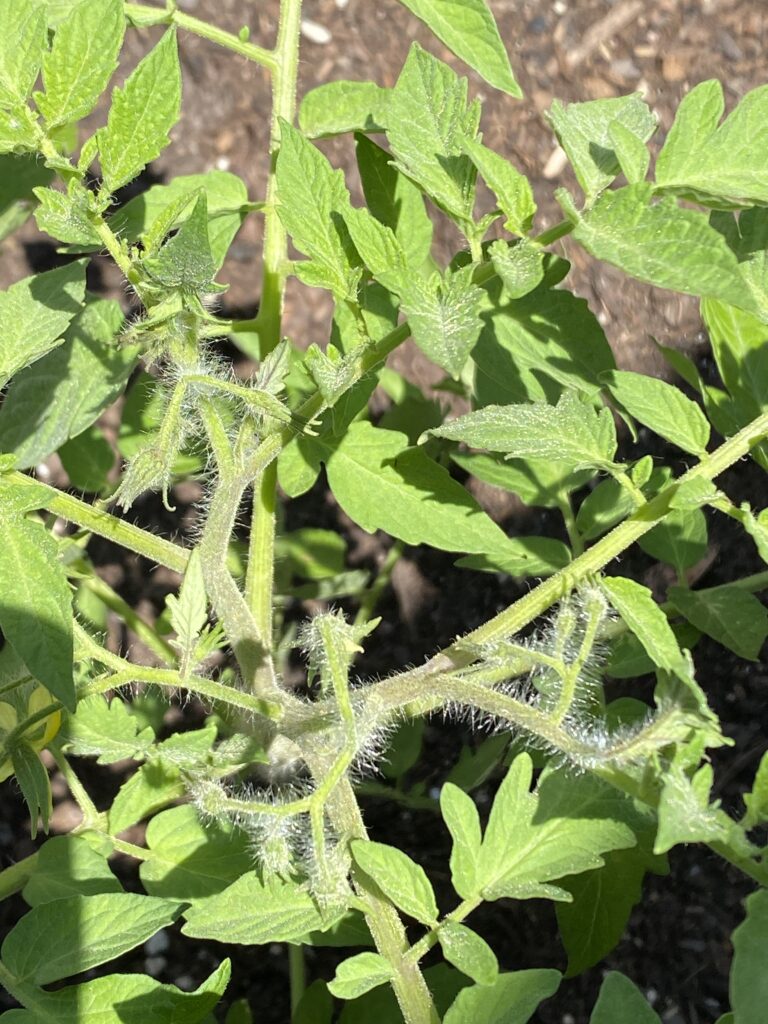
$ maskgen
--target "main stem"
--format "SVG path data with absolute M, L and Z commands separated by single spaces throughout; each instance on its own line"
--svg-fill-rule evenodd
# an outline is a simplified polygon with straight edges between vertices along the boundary
M 276 59 L 272 79 L 272 107 L 270 141 L 270 167 L 266 198 L 261 299 L 256 323 L 262 359 L 280 343 L 288 247 L 287 236 L 277 212 L 276 162 L 280 143 L 280 120 L 292 122 L 295 116 L 302 0 L 282 0 L 277 38 L 274 54 Z M 273 648 L 273 597 L 276 519 L 277 465 L 273 462 L 254 481 L 253 507 L 245 590 L 246 601 L 256 621 L 266 652 L 266 662 L 262 671 L 273 676 L 272 654 Z

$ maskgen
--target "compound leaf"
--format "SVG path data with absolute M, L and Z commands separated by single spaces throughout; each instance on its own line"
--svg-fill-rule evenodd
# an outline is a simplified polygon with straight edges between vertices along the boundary
M 504 226 L 511 233 L 525 235 L 529 231 L 537 208 L 529 180 L 506 159 L 475 140 L 467 139 L 464 143 L 465 150 L 491 190 L 496 196 L 499 208 L 506 218 Z
M 649 589 L 630 579 L 622 577 L 605 577 L 602 582 L 610 601 L 629 629 L 638 639 L 654 664 L 672 673 L 687 676 L 687 664 L 666 616 L 654 599 Z
M 128 758 L 144 759 L 154 740 L 154 733 L 149 726 L 142 728 L 140 722 L 118 696 L 109 701 L 103 695 L 92 695 L 79 702 L 76 714 L 68 718 L 64 727 L 64 733 L 73 753 L 82 756 L 97 756 L 97 763 L 107 764 Z

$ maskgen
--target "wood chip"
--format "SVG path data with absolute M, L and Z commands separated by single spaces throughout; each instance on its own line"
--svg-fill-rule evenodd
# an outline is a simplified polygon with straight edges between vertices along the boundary
M 574 48 L 566 56 L 566 64 L 573 69 L 582 63 L 599 47 L 618 33 L 640 15 L 645 6 L 642 0 L 623 0 L 603 18 L 593 24 L 584 34 L 581 45 Z

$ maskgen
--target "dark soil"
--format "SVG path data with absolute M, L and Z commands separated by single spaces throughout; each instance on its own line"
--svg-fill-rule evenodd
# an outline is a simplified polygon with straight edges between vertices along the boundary
M 768 37 L 768 10 L 760 0 L 652 0 L 558 0 L 554 3 L 491 0 L 527 98 L 521 104 L 493 93 L 471 72 L 470 89 L 485 98 L 483 126 L 486 143 L 514 159 L 534 183 L 544 229 L 560 217 L 551 196 L 556 185 L 572 185 L 542 114 L 555 98 L 574 101 L 642 91 L 668 130 L 676 104 L 689 87 L 710 76 L 724 80 L 729 105 L 765 80 L 762 59 Z M 602 966 L 566 983 L 537 1013 L 539 1024 L 586 1024 L 604 969 L 622 970 L 644 990 L 666 1024 L 711 1024 L 728 1006 L 729 935 L 743 915 L 742 901 L 753 886 L 704 848 L 674 849 L 669 877 L 650 876 L 621 943 Z M 172 145 L 152 169 L 154 181 L 217 167 L 241 174 L 256 199 L 264 189 L 268 86 L 262 71 L 189 36 L 181 42 L 185 76 L 185 113 Z M 416 662 L 510 603 L 525 587 L 511 580 L 456 570 L 451 556 L 423 548 L 408 550 L 380 607 L 383 623 L 369 641 L 361 675 L 378 675 Z M 414 37 L 446 60 L 449 55 L 395 0 L 305 0 L 306 19 L 327 26 L 332 38 L 324 45 L 304 39 L 301 89 L 337 78 L 369 78 L 391 86 Z M 694 300 L 647 288 L 565 246 L 574 266 L 568 285 L 586 298 L 602 322 L 622 366 L 663 373 L 650 336 L 704 359 L 706 344 Z M 726 809 L 737 813 L 765 746 L 767 665 L 742 663 L 713 643 L 702 639 L 695 652 L 699 678 L 735 747 L 715 753 L 717 792 Z M 184 941 L 171 929 L 168 947 L 126 956 L 109 970 L 153 970 L 158 979 L 193 988 L 227 954 L 234 959 L 233 981 L 226 998 L 248 997 L 260 1024 L 284 1024 L 289 1019 L 287 963 L 282 946 L 251 950 Z M 503 970 L 566 965 L 550 903 L 508 901 L 481 907 L 472 922 L 497 951 Z M 448 835 L 430 814 L 368 800 L 364 812 L 374 837 L 400 846 L 426 866 L 448 906 Z M 95 540 L 90 549 L 94 562 L 122 595 L 151 617 L 159 612 L 175 578 Z M 344 530 L 358 564 L 375 569 L 385 550 L 384 538 L 369 538 L 342 517 L 328 496 L 318 489 L 288 508 L 288 526 L 321 525 Z M 221 279 L 232 282 L 225 310 L 252 313 L 258 299 L 260 220 L 253 216 L 236 241 Z M 235 31 L 248 20 L 255 40 L 268 44 L 274 32 L 278 0 L 180 0 L 180 7 Z M 712 586 L 760 569 L 752 546 L 731 522 L 720 517 L 711 521 L 711 556 L 704 582 Z M 427 726 L 424 753 L 413 778 L 438 785 L 464 744 L 476 742 L 464 726 L 434 720 Z M 56 258 L 53 246 L 29 224 L 0 250 L 0 286 L 49 266 Z M 289 291 L 285 330 L 303 345 L 327 337 L 329 309 L 319 292 Z M 33 851 L 22 801 L 11 785 L 0 787 L 0 867 Z M 137 520 L 161 533 L 181 536 L 195 527 L 195 487 L 176 494 L 183 515 L 171 518 L 154 498 L 137 506 Z M 765 476 L 753 463 L 743 461 L 719 482 L 735 501 L 748 500 L 758 508 L 768 503 Z M 492 511 L 514 530 L 551 534 L 559 528 L 550 516 L 529 515 L 483 493 Z M 100 806 L 107 806 L 123 778 L 120 772 L 83 763 L 78 766 Z M 397 367 L 419 383 L 435 382 L 433 372 L 421 355 L 408 346 L 394 356 Z M 53 831 L 67 831 L 78 817 L 61 778 L 53 775 L 57 806 Z M 111 264 L 97 258 L 90 286 L 108 295 L 123 295 L 119 277 Z M 659 587 L 659 569 L 638 552 L 615 569 Z M 309 976 L 330 978 L 339 953 L 307 950 Z M 358 189 L 348 142 L 327 144 L 329 156 L 346 169 L 353 192 Z M 0 905 L 0 929 L 8 929 L 25 907 L 18 897 Z M 131 34 L 124 71 L 146 51 L 149 33 Z M 115 865 L 128 889 L 139 887 L 132 864 L 119 859 Z M 149 654 L 114 627 L 111 639 L 143 659 Z M 457 240 L 443 227 L 439 235 L 446 258 Z M 476 794 L 486 808 L 497 779 Z M 182 725 L 177 708 L 165 716 L 168 729 Z M 648 679 L 631 684 L 640 697 L 649 690 Z M 64 483 L 55 459 L 48 468 Z M 12 1005 L 0 992 L 0 1009 Z

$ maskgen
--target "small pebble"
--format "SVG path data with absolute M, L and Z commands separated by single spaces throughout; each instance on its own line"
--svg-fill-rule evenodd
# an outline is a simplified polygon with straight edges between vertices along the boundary
M 144 950 L 148 957 L 154 957 L 167 951 L 169 947 L 170 941 L 166 930 L 161 930 L 149 938 L 144 944 Z
M 145 958 L 144 964 L 146 973 L 153 977 L 156 977 L 161 974 L 167 966 L 168 960 L 163 956 L 153 956 Z
M 568 9 L 567 3 L 562 0 L 555 0 L 553 7 L 554 13 L 560 16 L 564 15 Z
M 343 10 L 347 8 L 349 0 L 335 0 L 335 5 L 338 9 Z
M 223 171 L 228 171 L 231 165 L 230 157 L 224 156 L 220 156 L 215 163 L 216 169 Z
M 174 984 L 183 991 L 192 991 L 196 986 L 194 979 L 189 974 L 185 974 L 178 977 L 174 980 Z
M 549 180 L 556 178 L 562 173 L 568 162 L 566 152 L 558 145 L 552 152 L 543 169 L 542 173 L 545 178 Z
M 308 40 L 319 45 L 326 45 L 332 41 L 332 33 L 324 26 L 316 22 L 304 18 L 301 23 L 301 34 Z

